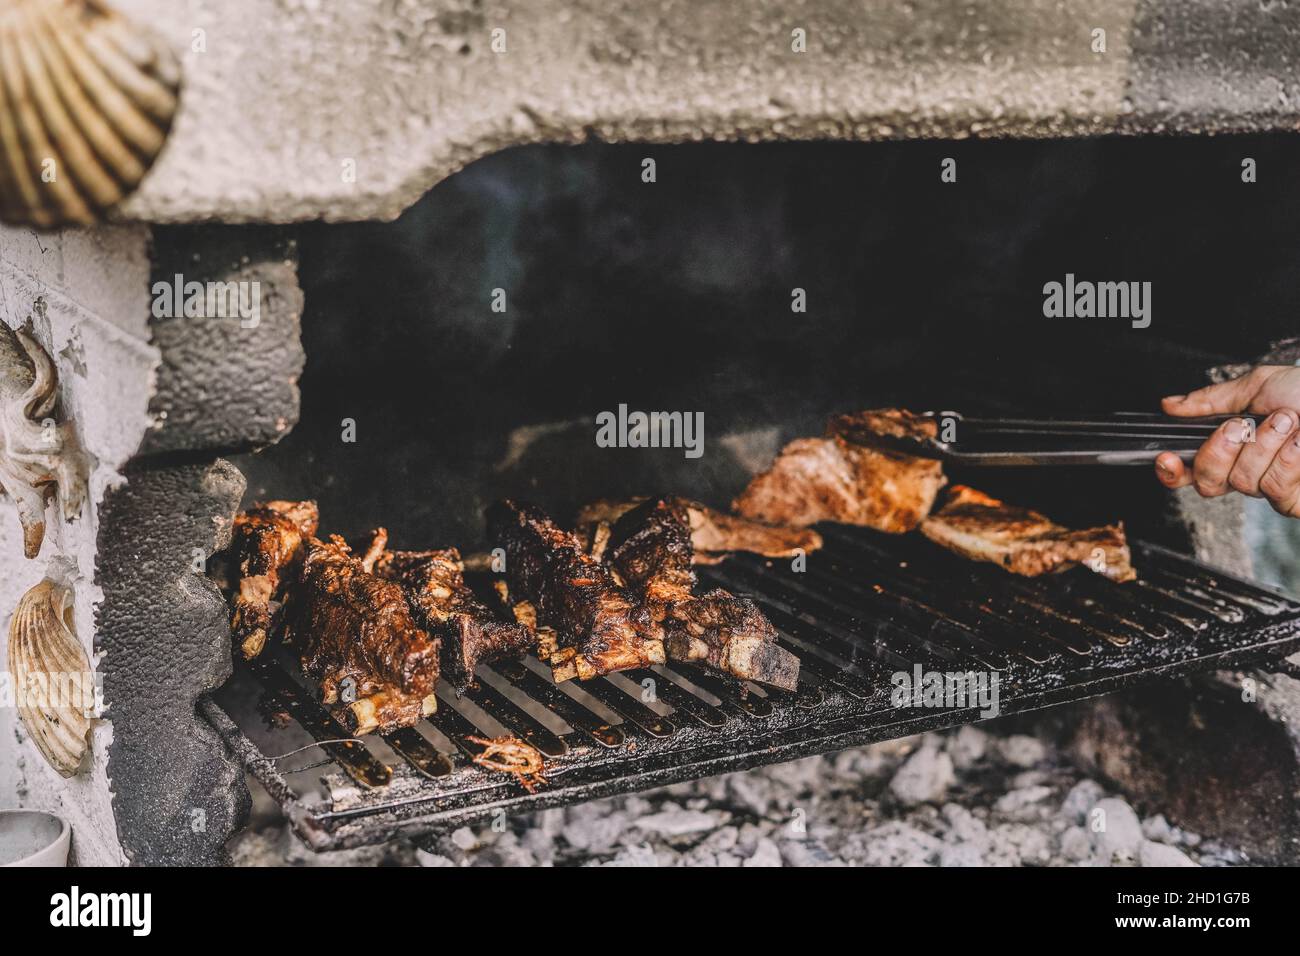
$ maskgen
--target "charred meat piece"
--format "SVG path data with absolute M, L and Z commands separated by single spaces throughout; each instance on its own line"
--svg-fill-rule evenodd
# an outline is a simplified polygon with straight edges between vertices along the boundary
M 423 628 L 441 641 L 441 674 L 459 690 L 472 683 L 477 665 L 507 658 L 515 658 L 537 645 L 536 635 L 520 623 L 502 621 L 486 606 L 479 601 L 465 582 L 460 554 L 455 548 L 420 552 L 382 551 L 373 559 L 374 571 L 379 577 L 396 582 L 404 588 L 415 620 Z
M 649 605 L 656 620 L 663 620 L 668 607 L 675 603 L 692 599 L 696 578 L 692 566 L 693 553 L 687 507 L 679 498 L 647 499 L 622 515 L 613 525 L 606 553 L 606 561 L 615 571 L 621 584 L 625 585 L 641 600 Z
M 822 547 L 822 537 L 809 528 L 772 526 L 715 510 L 697 502 L 682 498 L 670 499 L 685 507 L 688 516 L 694 564 L 716 564 L 733 552 L 750 552 L 773 558 L 788 558 L 800 553 L 807 554 Z M 644 497 L 626 499 L 599 499 L 583 507 L 577 517 L 578 532 L 587 540 L 590 550 L 599 558 L 601 547 L 602 526 L 610 526 L 624 514 L 644 501 Z
M 800 663 L 797 657 L 775 643 L 777 633 L 756 604 L 718 588 L 698 598 L 693 593 L 696 580 L 692 565 L 692 536 L 687 504 L 680 499 L 649 499 L 623 515 L 612 528 L 607 558 L 617 575 L 641 603 L 650 619 L 663 626 L 669 659 L 705 665 L 738 678 L 789 690 L 796 689 Z
M 826 438 L 803 438 L 789 443 L 768 470 L 756 476 L 733 503 L 734 510 L 744 517 L 772 525 L 806 526 L 823 520 L 870 527 L 884 532 L 901 533 L 914 529 L 931 510 L 938 491 L 946 482 L 939 462 L 857 444 L 837 434 Z
M 272 628 L 271 602 L 282 599 L 285 585 L 296 577 L 301 562 L 304 542 L 316 534 L 319 518 L 316 502 L 310 501 L 294 502 L 277 500 L 257 504 L 235 516 L 230 552 L 238 578 L 231 623 L 232 631 L 245 659 L 252 659 L 262 652 Z
M 797 689 L 800 659 L 776 643 L 776 631 L 753 600 L 737 597 L 722 589 L 715 589 L 699 597 L 674 605 L 666 629 L 668 634 L 667 647 L 669 659 L 702 664 L 733 676 L 790 691 Z
M 938 423 L 934 417 L 920 415 L 901 409 L 886 408 L 836 415 L 828 421 L 827 436 L 839 435 L 852 443 L 876 447 L 881 445 L 881 439 L 932 439 L 938 436 Z
M 533 506 L 502 500 L 488 510 L 488 534 L 493 545 L 505 549 L 505 572 L 511 601 L 527 607 L 516 607 L 516 617 L 522 621 L 535 614 L 536 626 L 553 629 L 559 644 L 548 656 L 555 679 L 588 678 L 630 668 L 665 662 L 662 633 L 616 584 L 610 569 L 587 553 L 576 535 L 557 526 L 545 513 Z
M 434 688 L 439 674 L 439 640 L 415 622 L 402 586 L 368 572 L 342 539 L 333 537 L 329 542 L 308 539 L 299 582 L 290 592 L 285 615 L 286 637 L 301 656 L 303 671 L 320 684 L 324 702 L 334 708 L 341 721 L 354 733 L 385 732 L 412 724 L 435 710 Z
M 1079 530 L 1068 529 L 1031 510 L 1008 505 L 972 488 L 958 485 L 952 488 L 947 502 L 921 524 L 921 531 L 927 538 L 967 558 L 995 563 L 1018 575 L 1034 576 L 1082 565 L 1120 583 L 1136 579 L 1122 524 Z

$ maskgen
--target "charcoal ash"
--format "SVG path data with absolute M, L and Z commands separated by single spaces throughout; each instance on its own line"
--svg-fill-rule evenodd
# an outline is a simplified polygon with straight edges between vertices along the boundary
M 951 732 L 924 735 L 672 786 L 631 796 L 599 800 L 497 820 L 495 824 L 462 828 L 415 843 L 398 840 L 380 847 L 315 855 L 299 845 L 282 824 L 268 818 L 233 841 L 232 854 L 237 864 L 486 866 L 1220 866 L 1249 862 L 1241 851 L 1205 840 L 1172 824 L 1157 810 L 1144 818 L 1122 797 L 1076 768 L 1051 742 L 1027 734 L 994 734 L 972 725 Z

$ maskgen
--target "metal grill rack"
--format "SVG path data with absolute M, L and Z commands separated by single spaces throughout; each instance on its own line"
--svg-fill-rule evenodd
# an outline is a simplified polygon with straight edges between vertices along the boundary
M 1007 714 L 1083 699 L 1156 678 L 1275 660 L 1300 649 L 1300 603 L 1155 546 L 1136 543 L 1132 552 L 1140 580 L 1119 586 L 1083 569 L 1030 580 L 957 558 L 916 535 L 890 537 L 860 528 L 822 527 L 826 545 L 797 573 L 789 563 L 739 555 L 701 573 L 701 587 L 719 586 L 757 599 L 803 666 L 796 692 L 761 691 L 679 664 L 556 686 L 543 666 L 532 660 L 486 668 L 462 699 L 442 684 L 437 713 L 418 727 L 353 741 L 311 697 L 287 660 L 262 660 L 239 668 L 233 681 L 199 707 L 236 756 L 282 806 L 297 833 L 316 850 L 352 847 L 471 823 L 502 811 L 516 813 L 722 773 L 978 720 L 979 707 L 897 708 L 891 704 L 892 675 L 901 672 L 997 672 L 999 712 Z M 503 732 L 525 740 L 545 754 L 547 784 L 531 794 L 512 777 L 472 765 L 470 736 L 496 736 Z M 277 719 L 248 718 L 256 710 Z

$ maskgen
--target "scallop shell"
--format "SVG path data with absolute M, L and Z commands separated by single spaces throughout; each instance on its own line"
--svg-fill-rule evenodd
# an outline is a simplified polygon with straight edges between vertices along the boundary
M 177 105 L 179 66 L 173 54 L 157 39 L 96 0 L 0 0 L 0 220 L 46 228 L 93 222 L 137 187 L 163 146 Z
M 74 706 L 88 701 L 70 699 L 57 691 L 71 689 L 74 695 L 93 694 L 93 674 L 86 653 L 72 629 L 72 593 L 68 588 L 47 579 L 30 589 L 19 602 L 10 625 L 8 657 L 20 717 L 32 740 L 51 765 L 66 778 L 76 774 L 89 747 L 88 739 L 94 708 Z

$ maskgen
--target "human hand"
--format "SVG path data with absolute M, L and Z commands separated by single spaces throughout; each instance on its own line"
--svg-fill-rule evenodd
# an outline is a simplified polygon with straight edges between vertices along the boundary
M 1300 410 L 1300 367 L 1263 365 L 1236 379 L 1200 389 L 1185 396 L 1171 396 L 1161 400 L 1164 411 L 1171 416 L 1192 417 L 1243 412 L 1269 416 L 1256 428 L 1246 419 L 1229 419 L 1202 445 L 1190 467 L 1172 452 L 1162 453 L 1156 460 L 1157 478 L 1170 489 L 1191 485 L 1204 497 L 1217 497 L 1234 491 L 1254 497 L 1265 497 L 1280 514 L 1300 517 Z

